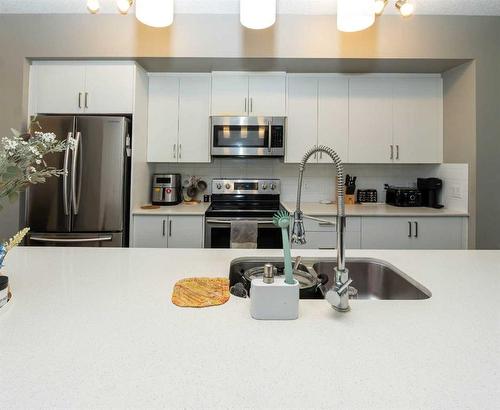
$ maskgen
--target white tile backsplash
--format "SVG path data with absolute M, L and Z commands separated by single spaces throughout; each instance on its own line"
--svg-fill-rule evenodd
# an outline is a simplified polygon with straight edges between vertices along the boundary
M 468 164 L 403 164 L 399 165 L 389 164 L 345 164 L 345 173 L 357 177 L 357 189 L 377 189 L 379 202 L 385 202 L 385 195 L 384 184 L 403 186 L 416 186 L 417 177 L 437 177 L 443 179 L 443 189 L 441 201 L 447 208 L 468 211 Z M 156 173 L 167 173 L 174 172 L 183 174 L 183 181 L 187 176 L 194 175 L 202 177 L 210 185 L 211 179 L 224 177 L 229 178 L 280 178 L 282 185 L 282 201 L 294 201 L 296 197 L 298 169 L 298 164 L 284 164 L 281 160 L 265 158 L 259 159 L 232 159 L 217 158 L 210 164 L 155 164 L 153 168 Z M 308 164 L 304 173 L 303 202 L 318 202 L 322 200 L 334 200 L 335 184 L 335 171 L 332 164 Z

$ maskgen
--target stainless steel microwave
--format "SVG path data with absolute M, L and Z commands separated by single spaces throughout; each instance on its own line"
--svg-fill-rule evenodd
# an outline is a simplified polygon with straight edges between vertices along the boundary
M 211 151 L 212 156 L 219 157 L 227 156 L 232 157 L 283 157 L 285 154 L 285 137 L 286 117 L 243 117 L 215 116 L 211 118 L 211 138 L 212 142 Z

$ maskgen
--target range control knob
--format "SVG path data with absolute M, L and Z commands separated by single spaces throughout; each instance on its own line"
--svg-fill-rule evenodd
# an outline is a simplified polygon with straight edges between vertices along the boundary
M 263 184 L 262 187 L 263 190 L 266 190 L 268 186 L 266 185 L 268 184 Z
M 276 186 L 273 182 L 271 185 L 270 183 L 270 188 L 271 190 L 275 190 Z
M 217 183 L 216 187 L 218 187 L 216 188 L 220 190 L 222 188 L 222 184 L 221 183 Z
M 225 186 L 226 189 L 230 189 L 231 187 L 232 186 L 228 183 L 226 183 Z

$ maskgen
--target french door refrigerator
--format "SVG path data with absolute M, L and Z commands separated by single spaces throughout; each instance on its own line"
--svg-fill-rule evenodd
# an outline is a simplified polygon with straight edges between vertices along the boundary
M 64 152 L 51 154 L 47 159 L 47 165 L 66 170 L 66 175 L 58 178 L 50 178 L 43 184 L 32 185 L 28 188 L 26 196 L 26 224 L 31 228 L 27 240 L 27 246 L 79 246 L 102 247 L 122 247 L 128 244 L 130 158 L 130 120 L 124 117 L 94 116 L 47 116 L 36 117 L 43 132 L 54 132 L 59 139 L 69 140 L 73 138 L 74 144 Z

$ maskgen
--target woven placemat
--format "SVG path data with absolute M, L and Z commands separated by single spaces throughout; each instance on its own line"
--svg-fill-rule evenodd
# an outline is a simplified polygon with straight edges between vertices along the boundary
M 191 307 L 198 308 L 221 305 L 227 302 L 230 296 L 229 289 L 229 280 L 226 278 L 188 278 L 180 280 L 175 284 L 172 296 L 172 302 L 179 307 Z

